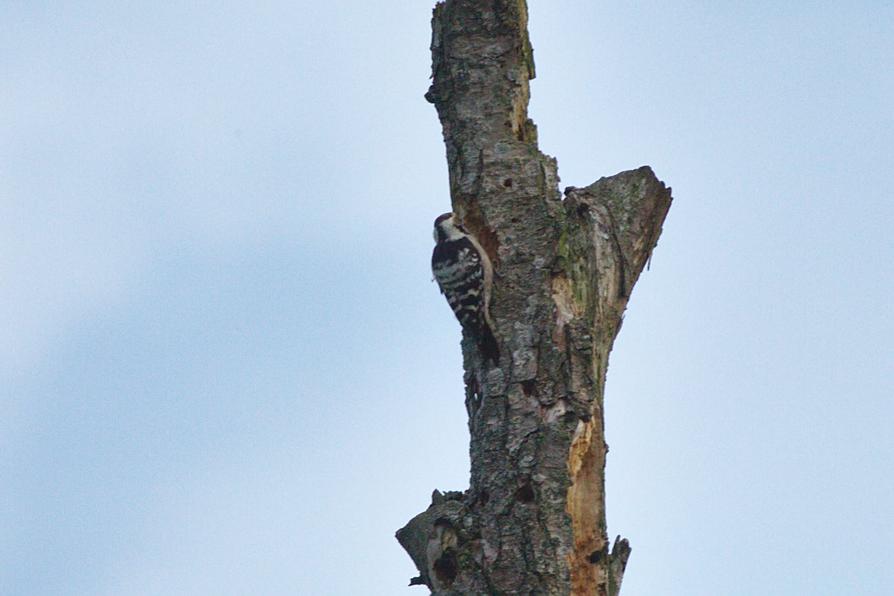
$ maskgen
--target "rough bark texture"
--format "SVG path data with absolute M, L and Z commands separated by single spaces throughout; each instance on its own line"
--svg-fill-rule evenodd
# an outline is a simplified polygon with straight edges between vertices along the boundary
M 432 22 L 433 85 L 425 97 L 437 107 L 446 146 L 453 208 L 490 254 L 497 272 L 491 309 L 502 356 L 496 365 L 483 361 L 469 337 L 463 340 L 467 408 L 471 440 L 471 479 L 468 491 L 433 495 L 432 505 L 396 534 L 421 573 L 412 583 L 427 585 L 433 594 L 618 594 L 630 548 L 626 540 L 617 539 L 610 551 L 606 532 L 604 474 L 606 447 L 604 436 L 603 397 L 608 358 L 633 286 L 654 248 L 671 201 L 670 190 L 645 167 L 601 179 L 586 188 L 567 188 L 563 199 L 558 189 L 557 161 L 537 150 L 536 127 L 527 117 L 529 81 L 535 75 L 524 0 L 449 0 L 436 5 Z

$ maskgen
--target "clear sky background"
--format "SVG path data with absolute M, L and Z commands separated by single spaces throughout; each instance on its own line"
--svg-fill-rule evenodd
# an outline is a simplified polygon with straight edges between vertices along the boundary
M 430 278 L 431 222 L 450 207 L 444 152 L 435 110 L 422 97 L 429 83 L 430 1 L 298 2 L 2 2 L 0 17 L 0 595 L 392 595 L 425 593 L 405 585 L 415 570 L 392 533 L 428 504 L 431 489 L 464 489 L 469 481 L 458 325 Z M 636 288 L 611 361 L 607 391 L 609 532 L 629 537 L 634 549 L 624 584 L 624 596 L 889 595 L 894 583 L 894 373 L 893 360 L 894 5 L 888 2 L 618 2 L 529 1 L 537 71 L 531 107 L 544 151 L 558 157 L 563 188 L 649 163 L 676 197 L 651 265 Z

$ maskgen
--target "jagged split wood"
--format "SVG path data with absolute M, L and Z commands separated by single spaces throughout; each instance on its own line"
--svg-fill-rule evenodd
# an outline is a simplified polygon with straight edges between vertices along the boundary
M 473 341 L 463 340 L 467 412 L 470 430 L 471 479 L 468 491 L 433 495 L 431 506 L 396 533 L 420 572 L 411 583 L 427 585 L 433 594 L 618 594 L 631 547 L 619 537 L 609 551 L 605 516 L 603 395 L 609 354 L 633 287 L 656 245 L 672 197 L 648 166 L 601 179 L 586 188 L 566 188 L 564 200 L 559 192 L 556 160 L 538 151 L 535 125 L 527 116 L 529 81 L 535 75 L 524 0 L 448 0 L 435 6 L 432 22 L 433 84 L 425 97 L 437 107 L 446 145 L 453 209 L 481 241 L 495 264 L 496 278 L 491 308 L 502 355 L 496 366 L 482 360 Z

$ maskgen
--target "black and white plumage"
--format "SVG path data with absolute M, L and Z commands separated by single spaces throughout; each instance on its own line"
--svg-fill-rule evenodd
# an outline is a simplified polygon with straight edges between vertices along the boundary
M 490 317 L 489 310 L 493 278 L 493 269 L 488 255 L 474 237 L 464 230 L 453 213 L 446 213 L 436 219 L 434 225 L 434 237 L 436 244 L 432 256 L 432 270 L 436 281 L 466 333 L 475 339 L 484 357 L 496 363 L 499 358 L 499 352 Z

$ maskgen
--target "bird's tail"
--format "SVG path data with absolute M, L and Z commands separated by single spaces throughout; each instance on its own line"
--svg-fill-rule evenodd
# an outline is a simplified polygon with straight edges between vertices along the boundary
M 491 361 L 495 366 L 499 361 L 500 354 L 497 340 L 490 327 L 486 322 L 482 322 L 478 345 L 484 359 Z

